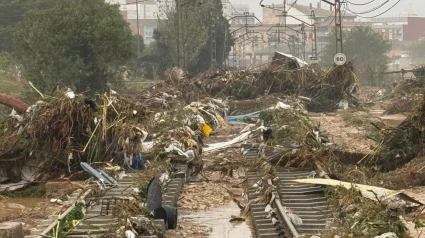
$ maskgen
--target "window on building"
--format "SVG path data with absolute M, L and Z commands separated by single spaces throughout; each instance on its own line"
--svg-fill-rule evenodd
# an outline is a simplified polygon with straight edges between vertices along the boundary
M 132 11 L 127 11 L 127 19 L 132 20 L 138 19 L 137 18 L 137 14 L 136 10 Z
M 156 5 L 148 4 L 150 5 L 146 5 L 145 7 L 146 15 L 145 13 L 146 19 L 154 19 L 158 16 L 156 16 L 156 12 L 158 11 L 158 7 Z
M 145 7 L 146 14 L 145 12 L 146 18 L 147 19 L 152 19 L 153 17 L 153 15 L 151 11 L 151 6 L 147 5 Z
M 149 44 L 153 41 L 154 41 L 153 35 L 154 31 L 156 28 L 156 26 L 144 26 L 144 40 L 145 44 Z

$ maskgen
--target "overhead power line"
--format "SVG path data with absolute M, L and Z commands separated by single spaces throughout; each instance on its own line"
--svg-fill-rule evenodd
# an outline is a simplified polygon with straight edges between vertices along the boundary
M 294 8 L 294 6 L 297 2 L 297 0 L 295 0 L 292 4 L 287 11 L 288 13 L 289 11 L 293 6 Z
M 349 11 L 355 14 L 367 14 L 375 11 L 379 9 L 388 3 L 391 0 L 386 0 L 386 1 L 375 7 L 374 7 L 371 9 L 364 12 L 355 12 L 351 10 Z
M 386 13 L 395 7 L 401 0 L 398 0 L 397 2 L 385 11 L 379 14 L 372 16 L 361 16 L 353 12 L 347 7 L 346 9 L 350 12 L 354 14 L 358 17 L 363 18 L 375 18 L 380 16 Z
M 345 2 L 352 4 L 350 5 L 362 6 L 367 5 L 375 1 L 376 0 L 371 0 L 371 1 L 364 3 L 353 3 L 349 1 L 347 1 Z

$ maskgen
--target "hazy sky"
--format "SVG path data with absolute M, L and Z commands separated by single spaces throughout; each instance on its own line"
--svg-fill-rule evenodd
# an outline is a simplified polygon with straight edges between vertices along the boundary
M 400 0 L 400 2 L 392 9 L 382 16 L 398 16 L 401 14 L 407 14 L 410 10 L 410 12 L 418 14 L 420 16 L 425 16 L 425 0 Z M 234 4 L 248 4 L 250 7 L 250 12 L 254 12 L 262 20 L 262 9 L 259 5 L 260 0 L 230 0 Z M 354 6 L 350 4 L 349 5 L 350 10 L 357 12 L 363 12 L 372 9 L 377 6 L 378 6 L 387 1 L 388 0 L 374 0 L 373 2 L 367 5 L 363 6 Z M 363 16 L 373 16 L 381 13 L 388 9 L 399 0 L 389 0 L 389 2 L 384 5 L 380 8 L 372 13 L 366 14 Z M 320 0 L 298 0 L 298 3 L 305 5 L 313 4 L 313 6 L 317 6 L 317 2 Z M 283 0 L 264 0 L 263 3 L 265 5 L 270 5 L 273 3 L 283 3 Z M 350 2 L 355 3 L 366 3 L 372 0 L 350 0 Z M 322 3 L 322 7 L 329 8 L 329 5 L 323 2 Z M 294 0 L 287 0 L 288 3 Z M 334 0 L 329 1 L 334 2 Z

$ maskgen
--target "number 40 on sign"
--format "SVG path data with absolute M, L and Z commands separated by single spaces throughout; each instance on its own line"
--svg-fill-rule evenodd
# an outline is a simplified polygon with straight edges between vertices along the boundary
M 344 54 L 340 53 L 339 53 L 335 55 L 334 58 L 334 63 L 337 65 L 344 65 L 346 62 L 346 56 Z

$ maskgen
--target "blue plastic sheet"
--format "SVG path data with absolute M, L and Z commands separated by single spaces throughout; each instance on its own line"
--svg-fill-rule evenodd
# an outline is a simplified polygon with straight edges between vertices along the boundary
M 261 111 L 256 111 L 258 112 L 254 112 L 247 114 L 232 116 L 227 116 L 227 122 L 236 121 L 239 119 L 248 118 L 252 118 L 259 117 Z

